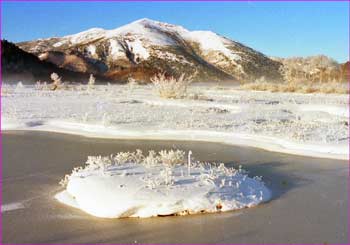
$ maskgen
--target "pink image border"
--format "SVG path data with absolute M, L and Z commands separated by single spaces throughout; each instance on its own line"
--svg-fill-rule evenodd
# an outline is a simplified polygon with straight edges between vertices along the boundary
M 2 16 L 3 12 L 2 5 L 3 2 L 199 2 L 216 2 L 220 5 L 220 2 L 348 2 L 349 18 L 348 23 L 350 23 L 350 0 L 332 0 L 334 1 L 326 0 L 289 0 L 285 1 L 281 0 L 268 0 L 270 1 L 262 0 L 252 0 L 248 1 L 242 0 L 222 0 L 218 1 L 206 0 L 192 0 L 188 1 L 184 0 L 179 0 L 175 1 L 171 0 L 123 0 L 119 1 L 109 0 L 96 0 L 92 1 L 82 0 L 75 0 L 71 1 L 67 0 L 27 0 L 0 0 L 0 38 L 2 41 Z M 0 179 L 0 204 L 2 204 L 2 178 L 3 174 L 2 170 L 3 150 L 2 131 L 0 126 Z M 350 188 L 350 164 L 349 160 L 350 156 L 349 154 L 348 163 L 349 169 L 348 173 L 347 184 L 347 199 L 348 211 L 347 215 L 348 219 L 348 232 L 347 237 L 349 241 L 350 227 L 349 223 L 350 217 L 350 204 L 349 200 Z M 0 212 L 0 243 L 2 244 L 3 233 L 2 218 L 2 212 Z M 2 88 L 2 62 L 0 57 L 0 92 Z M 348 60 L 350 60 L 350 43 L 348 49 Z M 2 98 L 0 98 L 0 113 L 2 109 Z M 350 95 L 348 95 L 348 105 L 350 105 Z M 2 125 L 2 119 L 0 114 L 0 125 Z M 348 87 L 350 90 L 350 81 L 348 81 Z M 347 135 L 350 136 L 350 128 Z M 0 52 L 2 48 L 0 44 Z M 350 151 L 350 143 L 349 145 L 349 153 Z M 349 29 L 350 32 L 350 26 Z

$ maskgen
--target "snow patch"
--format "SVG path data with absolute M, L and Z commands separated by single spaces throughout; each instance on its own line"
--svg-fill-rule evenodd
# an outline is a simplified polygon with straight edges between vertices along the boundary
M 346 105 L 346 107 L 333 106 L 329 105 L 315 105 L 309 104 L 311 105 L 303 105 L 298 108 L 302 111 L 319 112 L 325 112 L 331 114 L 329 115 L 334 115 L 342 117 L 349 117 L 349 109 Z
M 143 102 L 144 103 L 148 105 L 157 106 L 167 106 L 182 107 L 186 108 L 191 107 L 191 108 L 195 107 L 210 108 L 215 108 L 219 109 L 228 110 L 232 113 L 238 113 L 242 111 L 242 107 L 236 105 L 219 103 L 203 102 L 199 101 L 187 100 L 172 100 L 166 99 L 160 100 L 150 100 L 144 99 Z
M 213 32 L 209 31 L 194 31 L 187 34 L 186 38 L 191 41 L 197 42 L 199 43 L 202 50 L 203 51 L 207 54 L 211 51 L 218 51 L 222 53 L 228 58 L 234 61 L 241 59 L 242 58 L 226 47 L 226 45 L 232 44 L 229 41 Z
M 135 54 L 135 59 L 136 61 L 138 57 L 139 58 L 143 60 L 147 60 L 150 55 L 148 51 L 144 47 L 142 43 L 139 39 L 134 40 L 136 41 L 129 41 L 127 40 L 126 42 L 130 51 Z
M 193 162 L 189 159 L 188 163 L 183 162 L 183 154 L 179 163 L 167 163 L 163 161 L 155 160 L 155 153 L 151 152 L 139 162 L 128 159 L 124 162 L 119 159 L 131 153 L 120 153 L 115 156 L 107 157 L 89 157 L 86 167 L 74 170 L 68 178 L 67 189 L 55 196 L 58 200 L 66 204 L 80 209 L 94 216 L 109 218 L 132 217 L 149 217 L 163 215 L 181 215 L 208 212 L 230 211 L 255 206 L 262 202 L 268 201 L 271 197 L 271 193 L 259 178 L 250 178 L 243 171 L 225 167 L 224 164 L 213 164 Z M 170 150 L 168 156 L 175 156 Z
M 1 205 L 1 211 L 2 213 L 16 210 L 20 209 L 24 209 L 25 207 L 23 203 L 19 202 L 15 202 L 13 203 L 5 204 Z
M 54 44 L 53 43 L 53 47 L 55 47 L 56 48 L 61 46 L 65 44 L 66 42 L 66 40 L 63 40 L 58 42 Z
M 154 53 L 156 56 L 157 57 L 161 59 L 169 60 L 174 62 L 178 62 L 183 64 L 187 64 L 192 66 L 192 62 L 191 64 L 183 55 L 177 55 L 173 53 L 167 52 L 168 51 L 155 50 Z
M 72 44 L 77 44 L 85 42 L 90 42 L 102 37 L 105 36 L 106 32 L 107 31 L 101 28 L 91 28 L 91 29 L 75 34 L 63 37 L 69 40 Z
M 96 46 L 94 45 L 89 45 L 87 48 L 87 50 L 90 55 L 90 56 L 95 57 L 96 55 Z
M 107 31 L 106 36 L 107 38 L 119 36 L 128 36 L 131 34 L 136 37 L 141 38 L 148 41 L 147 42 L 151 45 L 165 46 L 172 45 L 176 44 L 173 39 L 168 36 L 164 34 L 164 31 L 168 31 L 167 30 L 157 25 L 155 25 L 150 22 L 139 20 L 123 26 L 113 30 Z
M 110 50 L 109 52 L 112 58 L 115 59 L 122 58 L 126 58 L 125 52 L 124 51 L 121 46 L 117 40 L 111 39 L 110 42 Z

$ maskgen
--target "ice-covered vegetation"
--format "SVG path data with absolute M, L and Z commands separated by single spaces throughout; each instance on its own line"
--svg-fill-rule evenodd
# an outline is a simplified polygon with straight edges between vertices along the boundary
M 182 215 L 198 213 L 226 211 L 239 209 L 253 206 L 270 199 L 271 194 L 259 177 L 250 178 L 240 167 L 236 169 L 227 167 L 222 163 L 208 163 L 193 161 L 190 151 L 186 158 L 186 152 L 179 150 L 163 150 L 159 152 L 151 151 L 144 155 L 140 149 L 133 152 L 120 152 L 116 155 L 104 156 L 89 156 L 85 166 L 76 168 L 60 182 L 66 190 L 56 195 L 57 199 L 66 204 L 79 208 L 88 213 L 100 217 L 114 218 L 123 217 L 147 217 L 163 215 Z
M 151 80 L 159 96 L 163 98 L 176 99 L 183 98 L 186 94 L 187 89 L 188 85 L 192 82 L 192 77 L 185 77 L 184 73 L 180 77 L 176 78 L 172 76 L 168 76 L 167 77 L 165 73 L 160 73 L 151 78 Z
M 96 80 L 94 76 L 92 75 L 94 74 L 90 74 L 89 80 L 88 83 L 88 91 L 90 91 L 94 89 L 95 81 Z
M 52 90 L 60 89 L 63 85 L 61 78 L 60 76 L 59 78 L 59 75 L 55 73 L 52 73 L 50 77 L 53 82 Z

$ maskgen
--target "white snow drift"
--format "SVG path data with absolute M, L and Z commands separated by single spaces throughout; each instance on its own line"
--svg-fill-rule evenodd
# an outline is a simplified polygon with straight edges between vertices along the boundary
M 76 169 L 62 181 L 66 187 L 64 191 L 56 195 L 57 199 L 66 204 L 80 209 L 94 216 L 110 218 L 129 217 L 146 217 L 166 215 L 182 215 L 198 213 L 214 212 L 234 210 L 253 206 L 270 199 L 271 194 L 259 177 L 252 178 L 248 177 L 245 172 L 239 169 L 228 168 L 221 164 L 193 162 L 189 153 L 187 161 L 184 151 L 162 151 L 157 154 L 151 150 L 145 157 L 140 150 L 132 153 L 122 152 L 114 156 L 104 157 L 89 157 L 85 167 Z

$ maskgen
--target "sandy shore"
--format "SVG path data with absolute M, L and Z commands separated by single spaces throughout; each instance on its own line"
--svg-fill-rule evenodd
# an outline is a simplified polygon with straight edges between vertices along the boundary
M 166 141 L 149 141 L 101 139 L 51 133 L 37 132 L 3 132 L 3 200 L 2 207 L 3 229 L 3 243 L 348 243 L 347 206 L 348 206 L 347 191 L 348 166 L 347 161 L 304 157 L 264 151 L 259 149 L 225 145 L 217 143 Z M 267 185 L 273 191 L 273 198 L 270 202 L 258 207 L 236 212 L 187 216 L 183 217 L 168 217 L 141 219 L 101 219 L 92 217 L 78 210 L 60 204 L 53 197 L 60 189 L 58 181 L 75 166 L 80 166 L 88 155 L 105 155 L 122 151 L 132 151 L 138 148 L 144 150 L 170 148 L 191 149 L 198 160 L 222 161 L 230 165 L 242 165 L 252 176 L 261 175 Z

